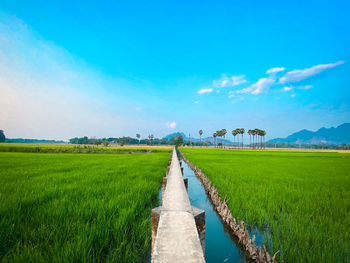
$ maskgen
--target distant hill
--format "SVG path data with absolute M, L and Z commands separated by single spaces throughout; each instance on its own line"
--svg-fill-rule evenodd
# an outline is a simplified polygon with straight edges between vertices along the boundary
M 345 123 L 335 128 L 334 127 L 328 128 L 321 128 L 315 132 L 304 129 L 298 132 L 292 134 L 285 138 L 276 138 L 269 141 L 270 142 L 288 142 L 292 143 L 315 144 L 346 144 L 350 143 L 350 123 Z
M 66 143 L 66 142 L 59 140 L 61 141 L 51 140 L 37 139 L 33 139 L 15 138 L 6 138 L 5 142 L 10 143 L 44 143 L 48 144 L 55 143 Z

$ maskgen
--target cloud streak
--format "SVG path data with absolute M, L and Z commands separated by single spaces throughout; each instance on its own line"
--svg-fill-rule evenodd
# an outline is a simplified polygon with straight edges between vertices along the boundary
M 317 75 L 326 70 L 329 69 L 336 67 L 345 63 L 345 61 L 339 61 L 335 63 L 323 64 L 317 65 L 310 68 L 299 70 L 301 69 L 290 71 L 288 72 L 279 79 L 279 83 L 283 84 L 285 83 L 294 82 L 298 82 L 311 77 Z
M 234 76 L 228 77 L 224 75 L 222 75 L 222 77 L 218 80 L 214 80 L 213 83 L 214 87 L 220 88 L 229 87 L 233 87 L 247 82 L 244 75 Z
M 283 67 L 275 67 L 277 68 L 272 68 L 266 71 L 267 74 L 271 74 L 283 71 L 286 69 Z
M 237 91 L 237 93 L 249 93 L 255 95 L 261 94 L 262 92 L 266 91 L 276 82 L 275 79 L 271 78 L 260 78 L 258 81 L 247 88 Z
M 214 90 L 212 88 L 208 88 L 206 89 L 202 89 L 198 91 L 198 94 L 210 93 Z

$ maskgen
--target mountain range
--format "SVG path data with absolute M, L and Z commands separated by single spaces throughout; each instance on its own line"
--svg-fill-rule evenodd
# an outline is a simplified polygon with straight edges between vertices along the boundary
M 271 142 L 283 142 L 307 144 L 346 144 L 350 143 L 350 123 L 344 123 L 335 128 L 334 127 L 328 128 L 323 127 L 316 131 L 315 132 L 304 129 L 292 134 L 285 138 L 276 138 L 268 141 Z
M 268 141 L 268 142 L 275 143 L 280 142 L 284 143 L 311 144 L 350 144 L 350 123 L 345 123 L 335 127 L 327 128 L 323 127 L 318 130 L 314 132 L 309 130 L 304 129 L 294 133 L 290 135 L 285 138 L 276 138 Z M 185 142 L 189 140 L 189 138 L 182 132 L 175 132 L 164 137 L 168 140 L 175 136 L 182 135 Z M 213 137 L 202 137 L 202 142 L 208 141 L 213 142 Z M 190 141 L 195 142 L 199 142 L 201 139 L 191 137 Z M 224 144 L 232 144 L 233 142 L 226 139 Z M 219 139 L 219 140 L 221 143 L 221 139 Z

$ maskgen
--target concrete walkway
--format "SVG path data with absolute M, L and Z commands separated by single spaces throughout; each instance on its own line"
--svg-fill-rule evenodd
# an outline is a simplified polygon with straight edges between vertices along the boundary
M 162 206 L 152 210 L 152 263 L 165 262 L 205 262 L 204 255 L 205 218 L 204 211 L 191 206 L 186 189 L 182 172 L 175 148 L 174 147 L 169 172 L 165 181 L 166 182 L 165 191 L 163 191 Z

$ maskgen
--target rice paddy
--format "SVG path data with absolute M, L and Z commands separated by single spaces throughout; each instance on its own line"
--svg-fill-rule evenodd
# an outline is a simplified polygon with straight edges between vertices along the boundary
M 114 154 L 48 153 L 14 152 L 0 152 L 0 261 L 9 262 L 139 262 L 145 254 L 150 243 L 151 235 L 151 209 L 158 204 L 158 193 L 170 155 L 171 148 L 162 147 L 160 151 L 153 153 Z M 63 146 L 39 146 L 48 149 L 65 149 L 73 146 Z M 27 146 L 20 145 L 23 152 Z
M 164 152 L 171 152 L 172 147 L 168 146 L 150 146 L 144 145 L 140 146 L 134 145 L 123 146 L 113 145 L 106 147 L 102 146 L 90 145 L 83 145 L 61 144 L 36 144 L 14 143 L 0 143 L 0 152 L 24 152 L 47 153 L 115 153 L 127 153 Z
M 222 199 L 227 198 L 230 209 L 233 215 L 246 223 L 251 228 L 257 227 L 263 232 L 268 233 L 265 238 L 265 243 L 271 254 L 278 251 L 278 261 L 293 262 L 349 262 L 350 256 L 350 153 L 328 152 L 274 151 L 258 151 L 190 148 L 183 147 L 179 149 L 185 154 L 186 158 L 203 171 L 217 188 Z

